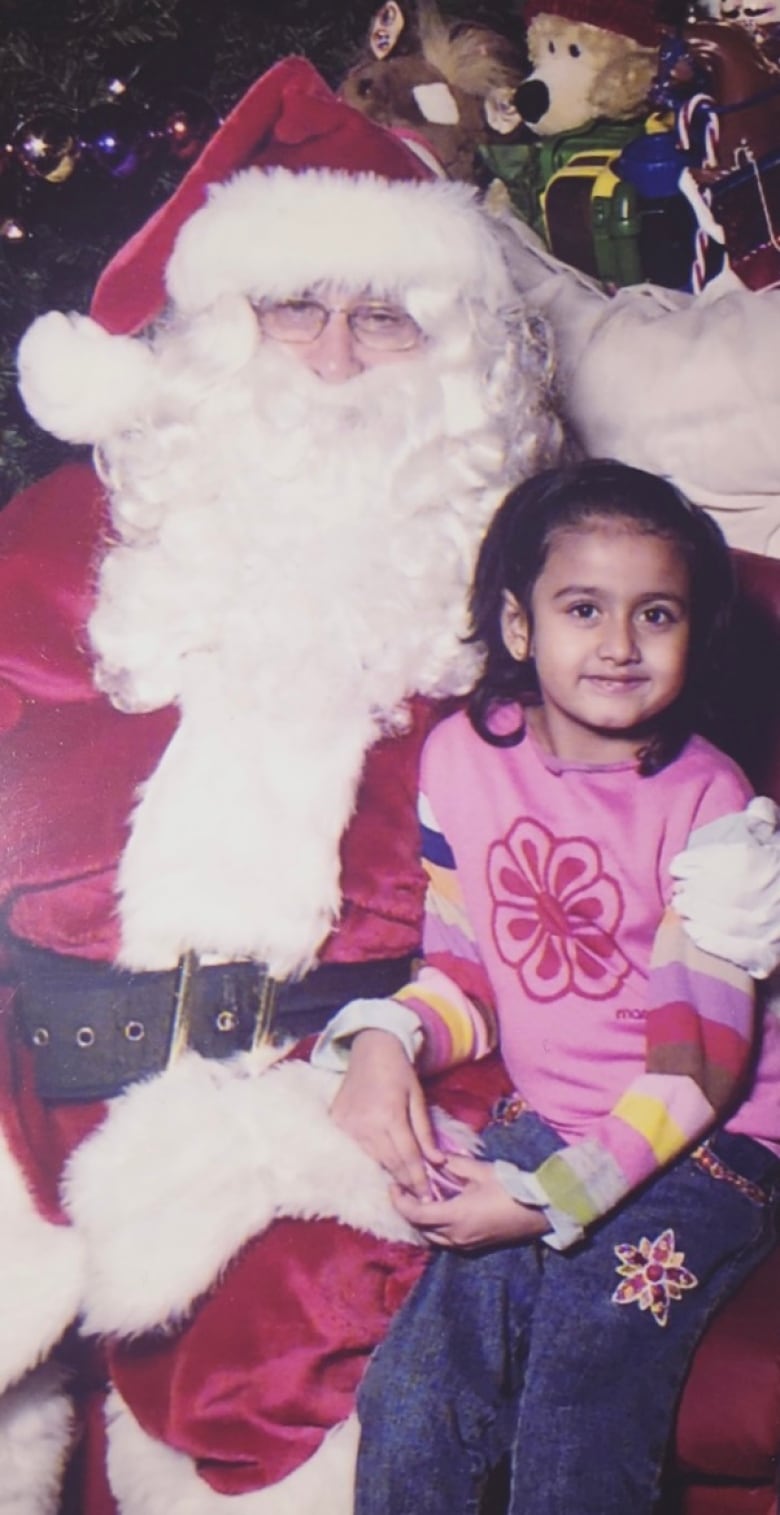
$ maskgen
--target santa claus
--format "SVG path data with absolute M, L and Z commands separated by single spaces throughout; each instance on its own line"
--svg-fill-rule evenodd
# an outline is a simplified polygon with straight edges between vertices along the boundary
M 502 232 L 464 186 L 434 182 L 408 148 L 334 98 L 306 62 L 288 59 L 263 77 L 228 119 L 174 195 L 104 272 L 88 319 L 49 314 L 34 325 L 19 354 L 23 394 L 33 415 L 62 438 L 95 444 L 95 470 L 72 463 L 15 501 L 2 516 L 0 762 L 5 831 L 0 880 L 8 1007 L 3 1017 L 0 1176 L 4 1223 L 0 1248 L 0 1509 L 52 1515 L 75 1441 L 78 1515 L 260 1515 L 349 1514 L 354 1450 L 353 1394 L 367 1357 L 423 1263 L 423 1248 L 388 1201 L 383 1172 L 327 1114 L 339 1076 L 286 1051 L 352 999 L 389 994 L 407 979 L 423 900 L 414 811 L 418 747 L 444 701 L 469 688 L 476 651 L 464 644 L 466 587 L 482 529 L 508 484 L 550 460 L 561 446 L 545 331 L 521 309 Z M 475 1099 L 464 1081 L 440 1092 L 443 1104 L 475 1119 Z M 74 1321 L 101 1348 L 85 1362 L 67 1334 Z M 481 1109 L 501 1079 L 497 1070 L 482 1081 Z
M 416 945 L 421 895 L 414 811 L 416 754 L 437 700 L 468 688 L 475 652 L 464 646 L 466 590 L 477 540 L 508 483 L 552 456 L 559 445 L 544 336 L 523 317 L 492 225 L 463 186 L 434 183 L 409 149 L 335 99 L 305 62 L 278 64 L 239 105 L 170 201 L 102 276 L 90 319 L 47 315 L 32 328 L 20 351 L 21 388 L 34 415 L 62 437 L 96 444 L 96 474 L 73 464 L 14 502 L 4 517 L 4 627 L 16 666 L 4 665 L 6 841 L 2 891 L 17 994 L 13 1015 L 9 1101 L 5 1169 L 18 1226 L 4 1233 L 16 1298 L 0 1358 L 14 1383 L 80 1311 L 84 1331 L 112 1342 L 109 1482 L 122 1511 L 219 1510 L 303 1510 L 334 1450 L 316 1448 L 346 1412 L 360 1368 L 399 1290 L 398 1264 L 413 1277 L 420 1249 L 392 1211 L 371 1161 L 326 1119 L 330 1079 L 291 1062 L 260 1078 L 283 1042 L 320 1028 L 344 1001 L 401 985 Z M 337 1251 L 339 1279 L 282 1282 L 277 1273 L 294 1240 L 277 1226 L 265 1257 L 246 1246 L 280 1216 L 332 1217 L 302 1229 L 301 1268 L 313 1274 Z M 12 1391 L 7 1438 L 31 1434 L 35 1380 Z M 329 1509 L 349 1509 L 348 1460 L 340 1487 L 330 1479 Z M 42 1406 L 66 1428 L 60 1399 Z M 33 1510 L 53 1509 L 48 1482 Z

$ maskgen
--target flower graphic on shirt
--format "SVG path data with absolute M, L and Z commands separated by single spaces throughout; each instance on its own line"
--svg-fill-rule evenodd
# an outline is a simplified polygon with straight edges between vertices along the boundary
M 641 1311 L 649 1311 L 659 1327 L 666 1327 L 671 1301 L 680 1299 L 683 1292 L 698 1286 L 699 1279 L 683 1265 L 685 1253 L 676 1250 L 674 1230 L 667 1228 L 652 1242 L 644 1236 L 638 1246 L 623 1244 L 615 1246 L 614 1251 L 620 1262 L 616 1271 L 623 1279 L 612 1294 L 612 1302 L 621 1305 L 637 1303 Z
M 556 839 L 544 825 L 527 817 L 515 823 L 506 838 L 492 845 L 488 855 L 488 882 L 493 903 L 492 926 L 495 944 L 503 961 L 515 968 L 526 993 L 534 999 L 548 1002 L 572 990 L 592 1000 L 610 997 L 630 971 L 630 965 L 614 939 L 623 914 L 623 897 L 617 881 L 604 870 L 600 849 L 586 837 Z

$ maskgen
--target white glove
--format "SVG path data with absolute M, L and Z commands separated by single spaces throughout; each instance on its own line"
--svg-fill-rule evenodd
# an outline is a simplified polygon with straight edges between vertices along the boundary
M 673 894 L 674 907 L 683 920 L 689 936 L 702 950 L 735 963 L 757 979 L 767 978 L 780 962 L 780 808 L 766 796 L 752 799 L 744 811 L 721 818 L 692 833 L 687 850 L 672 860 L 671 873 L 676 882 Z

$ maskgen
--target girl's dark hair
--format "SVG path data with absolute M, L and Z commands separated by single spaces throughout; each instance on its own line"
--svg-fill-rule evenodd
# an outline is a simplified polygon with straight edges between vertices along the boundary
M 515 661 L 504 644 L 501 622 L 505 590 L 514 596 L 531 623 L 531 598 L 534 585 L 543 569 L 555 534 L 594 519 L 619 519 L 633 524 L 638 531 L 667 538 L 678 547 L 688 567 L 691 590 L 690 638 L 686 684 L 672 706 L 662 714 L 640 757 L 640 773 L 650 774 L 665 766 L 677 755 L 692 732 L 711 728 L 716 705 L 715 692 L 722 680 L 735 584 L 729 551 L 719 527 L 705 511 L 688 503 L 667 480 L 611 460 L 589 460 L 542 472 L 511 490 L 496 514 L 482 543 L 471 592 L 471 642 L 482 644 L 487 655 L 483 672 L 468 701 L 467 712 L 476 732 L 491 745 L 510 746 L 523 739 L 523 726 L 502 735 L 491 729 L 491 714 L 498 706 L 515 703 L 539 704 L 540 696 L 533 660 Z

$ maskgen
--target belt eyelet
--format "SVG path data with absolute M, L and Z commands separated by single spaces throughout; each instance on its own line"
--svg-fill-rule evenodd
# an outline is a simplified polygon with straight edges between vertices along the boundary
M 123 1029 L 123 1034 L 126 1040 L 132 1043 L 140 1042 L 145 1038 L 145 1028 L 142 1022 L 131 1020 L 126 1023 Z
M 234 1010 L 224 1009 L 220 1010 L 215 1018 L 215 1025 L 218 1032 L 225 1033 L 235 1030 L 238 1024 L 238 1016 Z
M 82 1026 L 77 1030 L 75 1038 L 77 1046 L 83 1050 L 90 1048 L 95 1043 L 96 1037 L 94 1029 L 89 1026 Z
M 32 1034 L 32 1042 L 35 1047 L 44 1047 L 48 1045 L 50 1040 L 50 1033 L 47 1027 L 36 1027 Z

